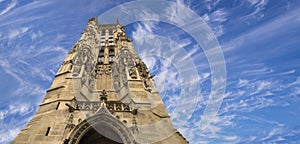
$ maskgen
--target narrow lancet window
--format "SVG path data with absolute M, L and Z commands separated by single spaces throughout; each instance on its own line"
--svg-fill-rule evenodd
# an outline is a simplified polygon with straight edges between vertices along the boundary
M 58 110 L 60 103 L 59 101 L 56 108 L 56 110 Z
M 48 127 L 46 132 L 45 135 L 45 136 L 49 136 L 48 135 L 50 131 L 50 128 L 52 127 Z

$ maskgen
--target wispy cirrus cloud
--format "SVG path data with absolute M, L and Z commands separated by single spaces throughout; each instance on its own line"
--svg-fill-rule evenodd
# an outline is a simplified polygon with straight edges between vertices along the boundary
M 259 111 L 276 106 L 285 107 L 291 106 L 285 102 L 286 96 L 291 96 L 300 84 L 298 78 L 294 81 L 286 83 L 282 81 L 279 82 L 277 79 L 259 80 L 241 79 L 240 77 L 236 82 L 230 83 L 229 87 L 234 87 L 239 89 L 230 89 L 228 90 L 218 116 L 213 121 L 204 131 L 200 131 L 200 128 L 194 125 L 201 123 L 199 119 L 193 119 L 192 121 L 193 125 L 188 125 L 189 123 L 183 127 L 181 129 L 193 143 L 198 137 L 202 137 L 203 143 L 216 142 L 220 143 L 224 142 L 235 143 L 251 143 L 272 142 L 276 143 L 281 142 L 287 142 L 291 138 L 295 138 L 300 132 L 299 130 L 287 127 L 288 124 L 278 122 L 278 121 L 264 119 L 259 116 L 250 118 L 246 116 L 242 116 L 246 113 L 250 115 L 250 116 Z M 241 129 L 241 126 L 244 126 L 250 123 L 265 125 L 265 129 L 258 133 L 256 132 L 251 135 L 242 136 L 231 133 L 229 129 Z M 281 98 L 277 96 L 274 100 L 275 93 L 279 93 L 284 94 Z M 201 113 L 202 106 L 197 108 L 196 113 Z M 241 123 L 246 123 L 245 125 L 241 125 Z
M 227 18 L 229 14 L 225 8 L 221 8 L 214 11 L 209 12 L 211 13 L 206 13 L 203 15 L 202 16 L 203 20 L 208 23 L 211 27 L 214 33 L 217 37 L 219 37 L 224 34 L 224 29 L 225 29 L 223 25 L 223 23 L 225 23 L 226 22 L 228 18 Z
M 10 39 L 10 40 L 17 37 L 18 36 L 19 36 L 27 32 L 30 28 L 28 27 L 20 27 L 22 28 L 14 29 L 10 29 L 8 33 L 8 39 Z
M 226 128 L 230 127 L 234 127 L 236 124 L 233 119 L 236 119 L 236 115 L 225 115 L 223 116 L 219 115 L 215 117 L 214 117 L 211 123 L 205 129 L 200 131 L 200 126 L 201 120 L 197 117 L 190 120 L 192 121 L 179 129 L 185 134 L 186 138 L 190 140 L 189 142 L 192 143 L 199 143 L 199 136 L 200 138 L 201 136 L 201 141 L 200 143 L 209 143 L 213 142 L 222 143 L 235 143 L 239 141 L 240 137 L 229 132 L 225 132 Z
M 17 5 L 18 1 L 16 0 L 12 0 L 11 2 L 4 10 L 0 11 L 0 16 L 1 16 L 8 12 Z M 1 0 L 0 3 L 2 2 Z
M 246 20 L 251 19 L 260 19 L 264 17 L 263 11 L 267 5 L 268 4 L 268 0 L 248 0 L 246 1 L 250 4 L 250 8 L 254 9 L 253 10 L 253 11 L 246 15 L 242 17 L 242 18 Z
M 40 10 L 42 8 L 46 8 L 44 7 L 48 6 L 54 2 L 55 1 L 35 1 L 19 7 L 13 8 L 15 9 L 10 8 L 9 11 L 5 12 L 5 14 L 1 15 L 0 20 L 0 27 L 5 26 L 9 26 L 13 24 L 25 24 L 29 22 L 33 22 L 35 20 L 41 19 L 46 17 L 49 16 L 50 16 L 51 12 L 46 13 L 42 12 L 38 14 L 34 14 L 31 12 Z M 13 3 L 14 7 L 15 7 L 15 2 L 17 5 L 17 0 L 12 0 L 14 1 L 10 4 L 12 5 Z M 24 17 L 26 14 L 26 20 Z
M 239 79 L 236 85 L 237 86 L 230 86 L 238 88 L 238 90 L 231 91 L 226 93 L 231 93 L 223 100 L 223 105 L 220 110 L 221 113 L 236 112 L 251 112 L 260 109 L 280 104 L 280 102 L 279 101 L 275 101 L 271 98 L 273 97 L 268 97 L 269 95 L 273 95 L 273 90 L 276 86 L 274 82 L 272 81 L 265 80 L 261 80 L 255 81 L 256 80 Z
M 12 96 L 16 96 L 33 95 L 42 95 L 45 93 L 43 89 L 39 86 L 35 84 L 29 82 L 25 79 L 22 78 L 20 74 L 18 69 L 14 68 L 9 62 L 7 59 L 0 56 L 0 66 L 4 71 L 15 79 L 18 83 L 19 84 L 17 89 L 12 93 Z
M 279 127 L 268 130 L 263 130 L 263 132 L 259 135 L 254 135 L 250 136 L 247 138 L 240 139 L 240 143 L 278 143 L 289 143 L 292 138 L 293 142 L 298 143 L 300 142 L 297 138 L 298 137 L 300 133 L 300 129 L 291 129 L 283 127 Z
M 298 9 L 294 9 L 285 13 L 280 16 L 273 19 L 265 23 L 254 28 L 249 30 L 224 44 L 223 45 L 230 47 L 235 47 L 232 50 L 245 47 L 245 45 L 257 44 L 263 42 L 269 42 L 274 36 L 275 35 L 279 36 L 286 33 L 287 32 L 293 31 L 293 29 L 299 25 L 300 21 L 299 15 L 298 14 L 300 11 L 299 7 Z
M 205 4 L 208 10 L 211 11 L 219 4 L 220 0 L 205 0 Z
M 43 32 L 39 31 L 37 32 L 32 32 L 30 35 L 32 40 L 34 40 L 38 38 L 40 38 L 45 34 Z
M 233 83 L 229 86 L 238 88 L 238 90 L 232 89 L 233 90 L 226 93 L 231 93 L 223 100 L 223 105 L 220 109 L 220 113 L 223 115 L 234 113 L 252 113 L 257 111 L 263 109 L 271 107 L 276 106 L 286 107 L 292 105 L 284 100 L 294 96 L 294 91 L 300 86 L 298 78 L 297 80 L 290 82 L 286 82 L 273 78 L 268 79 L 270 80 L 256 80 L 240 79 L 235 83 Z M 282 94 L 282 96 L 275 96 L 276 92 Z M 269 123 L 274 124 L 273 122 L 263 121 Z M 278 126 L 283 126 L 279 125 L 275 124 Z
M 192 13 L 190 13 L 186 11 L 191 9 L 189 9 L 189 5 L 182 0 L 176 0 L 176 4 L 171 7 L 168 7 L 166 10 L 166 14 L 170 21 L 175 23 L 176 21 L 176 25 L 181 26 L 185 24 L 187 24 L 188 21 L 187 20 L 192 18 L 194 16 L 190 14 Z
M 16 135 L 18 134 L 21 129 L 28 121 L 31 116 L 35 111 L 36 108 L 28 103 L 19 103 L 21 104 L 9 105 L 4 109 L 0 109 L 0 128 L 1 126 L 0 135 L 0 143 L 8 143 L 13 140 Z M 14 119 L 18 116 L 18 120 Z
M 4 130 L 0 130 L 0 143 L 10 143 L 17 135 L 20 131 L 21 130 L 20 126 L 19 128 L 10 128 L 12 127 L 5 129 Z
M 210 13 L 207 13 L 202 16 L 203 19 L 207 22 L 211 22 L 211 23 L 215 22 L 219 22 L 221 23 L 227 21 L 228 12 L 223 8 L 219 9 L 218 9 Z
M 33 106 L 29 104 L 24 103 L 22 104 L 14 105 L 10 105 L 9 104 L 8 109 L 2 110 L 0 112 L 0 119 L 1 121 L 5 119 L 5 118 L 12 117 L 9 115 L 13 115 L 17 114 L 22 116 L 27 114 L 33 112 L 34 110 Z

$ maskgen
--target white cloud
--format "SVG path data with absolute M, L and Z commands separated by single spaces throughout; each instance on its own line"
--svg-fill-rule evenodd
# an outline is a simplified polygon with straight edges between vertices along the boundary
M 216 10 L 211 13 L 210 13 L 208 17 L 209 17 L 208 21 L 211 22 L 219 22 L 221 23 L 227 21 L 228 12 L 223 8 L 221 9 Z
M 216 37 L 219 37 L 224 34 L 224 29 L 223 25 L 218 25 L 214 27 L 212 27 L 212 29 Z
M 212 13 L 207 13 L 203 15 L 202 16 L 203 20 L 208 23 L 211 27 L 212 30 L 217 37 L 221 36 L 222 34 L 223 36 L 224 30 L 224 26 L 221 24 L 227 21 L 227 18 L 229 14 L 228 13 L 226 9 L 222 8 L 217 10 L 210 12 Z
M 229 115 L 223 116 L 217 115 L 219 116 L 214 117 L 211 123 L 204 130 L 200 131 L 200 125 L 201 121 L 198 119 L 194 117 L 188 124 L 181 128 L 179 130 L 183 132 L 185 137 L 190 140 L 190 143 L 198 143 L 199 141 L 199 136 L 203 142 L 211 142 L 211 140 L 216 140 L 216 139 L 220 142 L 234 143 L 238 141 L 239 137 L 235 135 L 233 135 L 229 133 L 223 131 L 227 129 L 225 128 L 231 127 L 235 125 L 234 121 L 236 117 L 236 115 Z
M 3 15 L 9 11 L 17 5 L 17 0 L 12 0 L 10 4 L 2 11 L 0 12 L 0 16 Z
M 46 46 L 44 47 L 40 47 L 36 52 L 35 50 L 29 51 L 30 56 L 28 57 L 28 55 L 24 57 L 26 58 L 32 58 L 41 56 L 45 54 L 50 54 L 59 53 L 59 55 L 57 55 L 49 59 L 48 58 L 48 62 L 49 64 L 50 60 L 55 60 L 55 63 L 60 63 L 63 59 L 60 58 L 64 58 L 68 52 L 68 50 L 63 47 L 59 46 Z M 19 55 L 22 56 L 22 52 L 17 55 L 15 54 L 12 55 L 17 56 Z M 36 49 L 35 47 L 34 49 Z
M 146 36 L 149 37 L 154 37 L 153 30 L 154 28 L 155 30 L 156 25 L 155 23 L 149 22 L 143 22 L 142 24 L 138 24 L 135 28 L 135 31 L 132 32 L 134 43 L 136 43 L 140 45 L 142 45 L 144 41 Z M 139 50 L 138 48 L 137 51 Z
M 250 2 L 250 7 L 253 7 L 254 9 L 254 11 L 253 11 L 249 14 L 243 17 L 245 20 L 246 18 L 246 20 L 251 18 L 260 19 L 263 17 L 264 17 L 263 11 L 268 3 L 268 0 L 248 0 L 249 4 Z
M 31 112 L 32 112 L 32 106 L 31 106 L 28 104 L 21 104 L 17 105 L 10 105 L 8 109 L 9 110 L 9 114 L 16 114 L 25 115 Z
M 0 111 L 0 128 L 1 126 L 0 133 L 0 143 L 7 143 L 11 142 L 25 125 L 29 120 L 31 118 L 31 114 L 30 116 L 27 114 L 32 113 L 36 110 L 35 109 L 34 106 L 27 103 L 23 103 L 19 104 L 10 105 L 5 109 Z M 20 118 L 16 121 L 15 116 L 16 118 L 16 116 Z
M 191 17 L 193 17 L 192 13 L 189 10 L 189 5 L 183 2 L 185 1 L 181 0 L 176 0 L 176 5 L 172 5 L 172 7 L 167 7 L 165 13 L 166 11 L 167 18 L 169 18 L 169 20 L 178 26 L 181 26 L 188 23 L 189 21 L 187 20 L 194 19 Z
M 271 86 L 271 82 L 267 81 L 263 81 L 260 83 L 259 84 L 256 91 L 254 92 L 257 93 L 265 89 L 265 88 L 269 88 Z
M 39 19 L 44 18 L 51 15 L 50 14 L 53 12 L 49 13 L 45 14 L 46 13 L 38 13 L 33 16 L 29 16 L 25 18 L 22 16 L 17 17 L 19 16 L 17 15 L 22 15 L 29 12 L 29 13 L 43 7 L 47 6 L 55 1 L 35 1 L 19 7 L 17 7 L 15 8 L 9 12 L 4 13 L 6 14 L 1 15 L 0 23 L 0 27 L 2 26 L 6 26 L 15 25 L 16 23 L 20 24 L 24 24 L 28 22 L 32 22 L 35 20 Z M 16 1 L 18 0 L 13 0 L 13 2 Z
M 224 45 L 232 47 L 232 49 L 235 49 L 242 48 L 247 45 L 251 44 L 255 44 L 263 42 L 268 42 L 268 41 L 272 42 L 274 36 L 279 36 L 286 32 L 293 31 L 299 26 L 300 22 L 300 18 L 299 13 L 300 13 L 300 9 L 298 8 L 288 12 L 278 17 L 252 29 L 240 35 L 234 39 L 224 44 Z M 278 51 L 275 49 L 271 50 L 274 51 Z M 268 55 L 269 58 L 273 55 Z
M 226 93 L 232 93 L 224 100 L 223 104 L 224 103 L 220 110 L 222 112 L 220 113 L 235 112 L 250 112 L 267 107 L 277 105 L 281 102 L 275 101 L 271 98 L 267 97 L 268 96 L 273 95 L 275 88 L 278 87 L 276 82 L 271 80 L 255 80 L 257 81 L 252 80 L 252 81 L 245 79 L 239 79 L 237 83 L 234 83 L 228 87 L 236 87 L 239 89 L 237 90 L 229 91 Z
M 292 69 L 294 70 L 291 70 L 277 74 L 278 75 L 288 75 L 292 74 L 296 72 L 296 70 Z
M 239 142 L 240 143 L 290 143 L 292 142 L 299 143 L 299 139 L 295 139 L 300 133 L 299 129 L 290 129 L 286 127 L 275 127 L 275 128 L 264 130 L 260 131 L 260 132 L 255 134 L 255 136 L 250 136 L 246 138 L 241 139 Z M 293 139 L 293 141 L 290 140 Z
M 44 34 L 40 31 L 36 32 L 37 33 L 34 32 L 30 34 L 32 35 L 30 35 L 32 40 L 36 40 L 34 39 L 39 38 L 43 36 Z
M 246 86 L 248 83 L 249 85 L 249 80 L 245 79 L 239 79 L 239 81 L 237 85 L 238 89 L 239 88 Z
M 260 141 L 265 141 L 271 138 L 275 135 L 279 133 L 281 133 L 281 129 L 277 128 L 273 129 L 264 137 L 262 138 L 261 139 Z
M 9 105 L 7 109 L 0 111 L 0 121 L 4 120 L 5 118 L 10 117 L 13 115 L 16 115 L 17 114 L 22 116 L 27 114 L 33 112 L 34 109 L 33 106 L 30 105 L 26 103 L 21 103 L 23 104 L 13 105 Z
M 285 101 L 288 97 L 292 97 L 296 96 L 300 94 L 300 78 L 297 78 L 295 81 L 289 82 L 275 78 L 271 78 L 267 80 L 243 79 L 239 79 L 235 81 L 237 82 L 232 82 L 228 87 L 238 88 L 238 90 L 234 89 L 226 92 L 230 94 L 223 100 L 223 105 L 220 109 L 220 114 L 226 114 L 230 112 L 237 112 L 235 113 L 244 112 L 252 112 L 261 109 L 273 106 L 282 106 L 280 107 L 290 106 L 290 102 Z M 281 95 L 277 95 L 278 92 Z
M 1 121 L 5 118 L 6 112 L 0 111 L 0 121 Z
M 212 10 L 219 4 L 220 0 L 205 0 L 205 4 L 208 10 L 211 11 Z
M 235 135 L 232 136 L 223 136 L 223 139 L 227 141 L 234 142 L 236 142 L 241 138 Z
M 22 27 L 18 29 L 13 29 L 9 30 L 8 37 L 10 39 L 12 39 L 27 32 L 29 29 L 29 27 Z
M 15 73 L 17 72 L 13 69 L 8 60 L 3 57 L 0 56 L 0 65 L 4 70 L 5 72 L 15 78 L 18 82 L 22 82 L 22 79 L 18 76 L 19 75 Z
M 21 129 L 20 127 L 18 128 L 11 129 L 7 129 L 4 131 L 5 130 L 0 130 L 0 143 L 8 143 L 12 141 L 17 135 Z
M 0 56 L 0 65 L 6 73 L 12 76 L 18 83 L 19 84 L 17 89 L 12 93 L 12 96 L 22 96 L 32 94 L 32 95 L 39 94 L 44 94 L 44 90 L 39 86 L 33 83 L 27 81 L 20 75 L 19 70 L 12 66 L 11 65 L 7 59 Z
M 10 39 L 11 39 L 19 35 L 20 33 L 21 32 L 15 29 L 14 30 L 10 30 L 8 37 Z
M 244 70 L 242 73 L 249 75 L 263 75 L 268 74 L 274 72 L 274 70 L 266 67 L 262 67 L 262 68 L 253 69 L 249 70 Z

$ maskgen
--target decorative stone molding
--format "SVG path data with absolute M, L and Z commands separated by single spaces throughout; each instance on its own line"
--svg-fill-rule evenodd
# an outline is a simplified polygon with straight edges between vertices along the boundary
M 136 113 L 136 110 L 125 104 L 121 102 L 117 101 L 107 101 L 106 104 L 106 108 L 111 112 L 125 112 Z M 81 111 L 93 111 L 95 112 L 100 108 L 101 104 L 99 101 L 77 101 L 77 109 Z
M 107 74 L 105 75 L 110 75 L 111 73 L 111 65 L 97 65 L 96 70 L 96 78 L 98 75 Z

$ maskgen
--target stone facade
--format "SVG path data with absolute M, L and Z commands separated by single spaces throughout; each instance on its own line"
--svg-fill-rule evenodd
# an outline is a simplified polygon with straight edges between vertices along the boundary
M 112 143 L 123 143 L 127 144 L 136 143 L 152 143 L 171 144 L 188 143 L 182 135 L 173 127 L 169 116 L 155 87 L 153 80 L 146 66 L 137 55 L 133 47 L 132 42 L 126 35 L 123 27 L 118 22 L 115 24 L 98 24 L 97 18 L 91 18 L 88 23 L 80 39 L 73 47 L 65 59 L 56 75 L 54 80 L 36 114 L 17 136 L 12 143 L 17 144 L 47 143 L 60 144 L 101 143 L 101 142 Z

